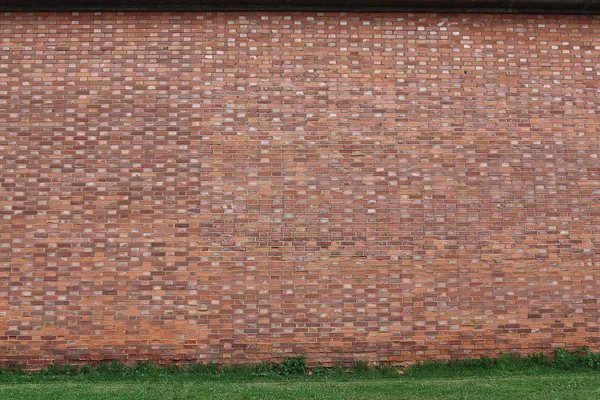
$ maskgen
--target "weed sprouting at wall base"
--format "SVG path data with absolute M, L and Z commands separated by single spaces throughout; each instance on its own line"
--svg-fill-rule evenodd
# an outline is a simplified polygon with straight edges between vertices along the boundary
M 0 369 L 0 380 L 10 380 L 25 376 L 35 379 L 53 377 L 71 377 L 79 379 L 95 378 L 102 379 L 151 379 L 166 376 L 197 376 L 206 379 L 252 379 L 257 378 L 284 379 L 288 377 L 301 377 L 309 375 L 316 377 L 338 376 L 382 377 L 396 378 L 402 376 L 416 378 L 438 376 L 465 376 L 492 373 L 518 374 L 549 370 L 566 372 L 579 371 L 600 370 L 600 355 L 592 352 L 585 347 L 570 351 L 557 347 L 552 354 L 538 352 L 522 356 L 518 354 L 502 354 L 495 358 L 486 357 L 445 361 L 423 361 L 405 368 L 401 366 L 363 361 L 326 367 L 321 365 L 307 365 L 306 357 L 300 356 L 285 358 L 280 362 L 263 362 L 252 365 L 222 365 L 218 363 L 179 365 L 174 363 L 161 365 L 145 361 L 139 362 L 134 365 L 127 365 L 116 360 L 96 364 L 78 365 L 66 364 L 60 365 L 54 364 L 42 370 L 32 373 L 25 371 L 19 366 L 5 366 Z

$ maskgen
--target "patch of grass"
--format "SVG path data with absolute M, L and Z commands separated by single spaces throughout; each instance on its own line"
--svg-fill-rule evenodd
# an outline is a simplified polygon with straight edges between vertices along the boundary
M 41 371 L 38 373 L 53 376 L 73 376 L 79 374 L 80 370 L 77 366 L 66 364 L 62 365 L 58 364 L 52 364 L 45 370 Z
M 550 399 L 557 400 L 597 400 L 600 396 L 600 384 L 596 373 L 572 374 L 501 377 L 476 377 L 452 379 L 431 378 L 427 379 L 366 379 L 358 377 L 349 381 L 339 379 L 313 380 L 297 376 L 284 381 L 221 381 L 199 380 L 194 377 L 173 380 L 167 377 L 150 382 L 134 382 L 52 381 L 29 383 L 0 384 L 0 398 L 4 400 L 106 400 L 121 399 L 154 400 L 197 399 L 210 400 L 275 399 L 314 399 L 325 400 L 342 399 L 387 400 L 392 399 L 415 400 L 447 400 L 468 399 L 505 400 L 509 399 L 528 400 Z
M 427 361 L 415 364 L 405 370 L 398 366 L 357 361 L 349 365 L 338 365 L 331 367 L 316 366 L 308 369 L 305 358 L 300 356 L 283 359 L 280 363 L 270 362 L 242 366 L 230 365 L 223 366 L 218 363 L 184 365 L 180 366 L 173 364 L 160 365 L 148 362 L 140 362 L 134 365 L 126 365 L 116 360 L 92 365 L 51 365 L 47 369 L 34 373 L 27 373 L 18 366 L 8 366 L 0 369 L 0 382 L 41 382 L 51 380 L 87 381 L 144 380 L 161 379 L 165 377 L 172 379 L 189 379 L 193 376 L 197 379 L 217 381 L 237 381 L 261 379 L 276 380 L 301 378 L 305 376 L 309 379 L 327 379 L 350 380 L 355 378 L 372 379 L 408 377 L 418 379 L 463 377 L 492 375 L 497 376 L 528 375 L 570 372 L 600 372 L 600 354 L 596 354 L 585 348 L 569 351 L 559 348 L 552 354 L 534 353 L 524 357 L 513 354 L 503 354 L 496 358 L 483 357 L 476 359 L 453 360 L 448 362 L 434 361 Z
M 370 372 L 372 368 L 371 367 L 366 361 L 358 361 L 353 363 L 350 369 L 350 372 L 361 374 L 359 373 L 366 373 Z
M 444 377 L 482 375 L 492 373 L 496 375 L 532 374 L 556 372 L 571 372 L 600 371 L 600 354 L 596 354 L 584 347 L 571 352 L 558 347 L 551 356 L 542 352 L 535 353 L 525 356 L 520 356 L 516 354 L 502 354 L 495 359 L 484 357 L 477 359 L 455 360 L 444 362 L 428 361 L 416 364 L 405 370 L 406 375 L 414 377 Z
M 306 361 L 304 357 L 298 356 L 299 357 L 286 358 L 282 361 L 281 366 L 281 373 L 284 375 L 302 375 L 306 373 Z
M 45 370 L 31 374 L 15 366 L 0 369 L 0 399 L 56 400 L 119 399 L 162 400 L 177 399 L 354 399 L 397 399 L 414 400 L 437 399 L 536 400 L 540 398 L 590 400 L 600 398 L 600 356 L 584 348 L 571 352 L 558 348 L 553 355 L 537 353 L 524 357 L 512 354 L 504 354 L 495 359 L 484 357 L 477 359 L 419 363 L 403 370 L 396 366 L 358 361 L 350 365 L 308 368 L 303 357 L 288 358 L 279 363 L 265 362 L 249 366 L 222 366 L 217 363 L 178 366 L 174 364 L 162 365 L 144 362 L 133 365 L 125 365 L 117 361 L 92 365 L 53 365 Z

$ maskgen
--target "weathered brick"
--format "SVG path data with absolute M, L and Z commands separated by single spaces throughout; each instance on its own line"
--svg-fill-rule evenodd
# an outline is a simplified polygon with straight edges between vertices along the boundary
M 511 351 L 527 353 L 557 346 L 588 346 L 598 350 L 600 277 L 600 117 L 600 20 L 592 16 L 297 13 L 3 13 L 0 22 L 0 363 L 23 363 L 33 368 L 52 362 L 153 359 L 242 363 L 302 354 L 313 364 L 365 359 L 403 363 L 428 358 L 473 357 Z

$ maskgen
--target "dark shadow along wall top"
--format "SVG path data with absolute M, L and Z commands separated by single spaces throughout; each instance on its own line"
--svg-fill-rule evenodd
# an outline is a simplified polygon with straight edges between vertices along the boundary
M 600 12 L 600 1 L 596 0 L 439 0 L 309 0 L 238 0 L 234 1 L 212 0 L 172 0 L 168 1 L 154 0 L 0 0 L 0 10 L 7 11 L 107 11 L 111 10 L 132 11 L 229 11 L 276 10 L 301 11 L 305 10 L 318 11 L 368 11 L 383 12 L 387 11 L 497 13 L 553 13 L 576 14 L 594 14 Z

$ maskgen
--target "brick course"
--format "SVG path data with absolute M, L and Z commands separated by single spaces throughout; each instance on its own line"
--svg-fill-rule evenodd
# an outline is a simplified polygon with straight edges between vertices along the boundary
M 52 362 L 152 359 L 244 363 L 304 354 L 310 363 L 373 360 L 405 363 L 427 358 L 440 359 L 544 350 L 555 346 L 600 348 L 600 131 L 600 18 L 587 16 L 298 13 L 3 13 L 0 18 L 0 363 L 22 363 L 34 368 Z

